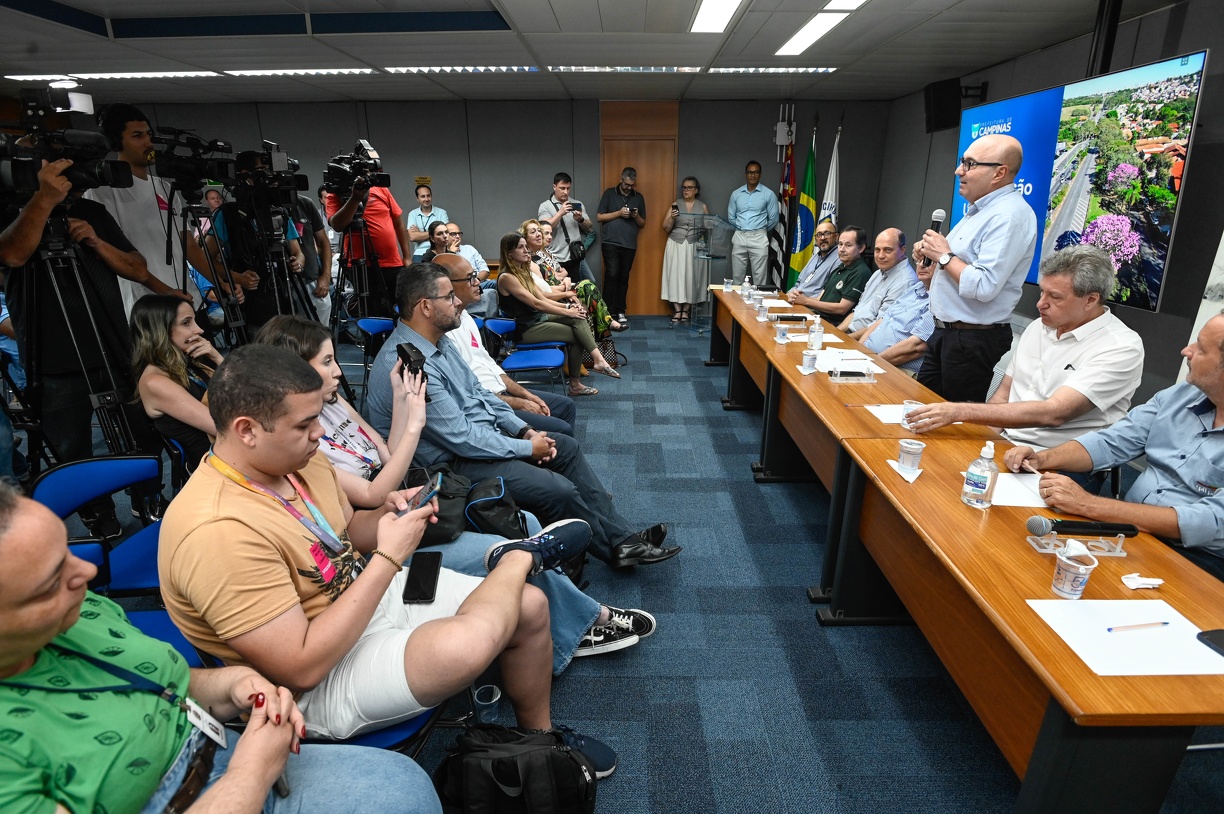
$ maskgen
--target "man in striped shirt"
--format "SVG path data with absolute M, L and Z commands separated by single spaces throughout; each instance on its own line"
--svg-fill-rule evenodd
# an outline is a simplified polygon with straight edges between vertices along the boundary
M 911 376 L 916 376 L 927 348 L 927 342 L 935 327 L 929 304 L 929 289 L 935 268 L 919 264 L 914 268 L 918 281 L 900 296 L 882 316 L 870 325 L 851 337 L 859 340 L 870 350 L 879 354 L 880 358 L 893 364 Z

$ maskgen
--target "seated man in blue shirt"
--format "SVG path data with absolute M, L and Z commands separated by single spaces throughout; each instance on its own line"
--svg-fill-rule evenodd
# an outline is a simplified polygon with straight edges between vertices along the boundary
M 1156 393 L 1147 403 L 1134 408 L 1115 425 L 1040 452 L 1021 445 L 1007 452 L 1004 461 L 1012 471 L 1029 468 L 1043 471 L 1040 483 L 1041 496 L 1051 508 L 1103 522 L 1126 523 L 1172 542 L 1175 549 L 1219 578 L 1224 578 L 1224 413 L 1216 406 L 1224 403 L 1224 313 L 1207 321 L 1195 341 L 1182 350 L 1188 369 L 1186 381 Z M 1121 501 L 1089 494 L 1068 477 L 1047 470 L 1086 472 L 1113 467 L 1133 460 L 1146 454 L 1147 467 Z
M 916 377 L 926 351 L 927 343 L 935 328 L 934 319 L 930 311 L 929 290 L 935 267 L 921 265 L 914 270 L 917 281 L 895 301 L 883 315 L 861 331 L 850 335 L 884 360 L 896 366 L 912 377 Z
M 411 342 L 424 356 L 428 379 L 426 421 L 413 462 L 422 467 L 448 463 L 454 471 L 476 481 L 501 475 L 518 503 L 547 523 L 574 517 L 586 520 L 592 527 L 591 552 L 614 568 L 661 562 L 680 552 L 680 546 L 662 547 L 668 529 L 664 523 L 636 533 L 612 506 L 608 493 L 584 457 L 576 441 L 565 434 L 554 436 L 535 430 L 516 415 L 510 407 L 482 386 L 446 333 L 460 326 L 459 309 L 463 306 L 445 269 L 434 263 L 413 264 L 398 275 L 396 298 L 401 317 L 372 366 L 367 401 L 368 417 L 375 428 L 385 434 L 390 428 L 392 399 L 389 376 L 397 358 L 397 345 Z

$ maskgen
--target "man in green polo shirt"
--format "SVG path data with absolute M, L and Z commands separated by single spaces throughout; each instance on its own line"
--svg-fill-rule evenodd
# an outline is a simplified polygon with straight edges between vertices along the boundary
M 867 244 L 865 230 L 856 226 L 847 226 L 840 232 L 837 248 L 840 264 L 830 275 L 823 290 L 813 297 L 797 294 L 794 301 L 796 305 L 804 305 L 836 324 L 855 307 L 872 273 L 862 256 Z

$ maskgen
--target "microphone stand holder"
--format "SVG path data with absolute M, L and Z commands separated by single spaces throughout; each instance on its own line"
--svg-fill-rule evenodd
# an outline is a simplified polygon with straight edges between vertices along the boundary
M 1037 551 L 1042 554 L 1055 554 L 1060 553 L 1066 548 L 1067 540 L 1074 539 L 1084 544 L 1092 555 L 1099 557 L 1126 557 L 1128 553 L 1123 550 L 1125 535 L 1119 534 L 1114 537 L 1103 537 L 1090 538 L 1077 535 L 1065 535 L 1061 536 L 1052 531 L 1043 536 L 1030 535 L 1026 537 L 1027 542 Z

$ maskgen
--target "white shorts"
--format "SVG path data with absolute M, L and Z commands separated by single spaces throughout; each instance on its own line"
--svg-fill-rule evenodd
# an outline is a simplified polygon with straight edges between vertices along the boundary
M 401 600 L 407 569 L 396 575 L 358 642 L 317 687 L 302 695 L 298 702 L 305 717 L 308 736 L 327 739 L 345 739 L 364 732 L 383 728 L 415 716 L 427 709 L 411 695 L 404 670 L 404 651 L 412 630 L 429 621 L 451 616 L 483 580 L 443 568 L 440 572 L 435 601 L 423 604 L 406 604 Z

